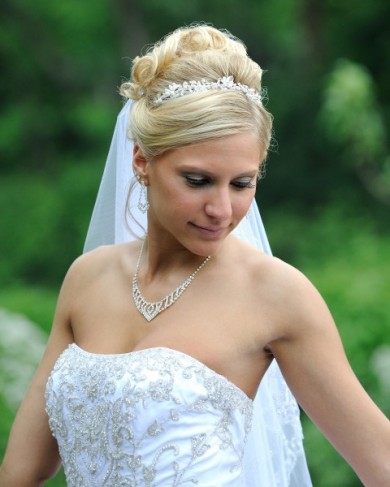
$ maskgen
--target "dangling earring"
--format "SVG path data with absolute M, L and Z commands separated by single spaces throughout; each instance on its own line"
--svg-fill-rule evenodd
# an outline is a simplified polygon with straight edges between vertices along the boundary
M 144 181 L 141 179 L 139 179 L 140 185 L 141 185 L 138 203 L 137 204 L 138 209 L 144 214 L 147 212 L 150 206 L 148 200 L 146 187 Z

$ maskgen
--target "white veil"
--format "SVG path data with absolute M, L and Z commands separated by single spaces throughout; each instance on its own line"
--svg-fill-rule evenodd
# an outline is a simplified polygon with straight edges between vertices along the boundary
M 244 461 L 242 484 L 247 487 L 308 487 L 312 485 L 308 471 L 302 443 L 302 431 L 297 403 L 286 385 L 275 359 L 263 378 L 254 402 L 253 427 L 248 439 Z M 132 220 L 126 224 L 126 206 L 129 187 L 134 177 L 132 169 L 133 142 L 128 138 L 129 115 L 132 103 L 128 101 L 119 114 L 107 161 L 91 220 L 85 244 L 84 251 L 88 251 L 101 245 L 117 243 L 134 240 L 143 228 L 147 226 L 146 216 L 139 211 L 134 201 L 138 201 L 139 184 L 135 185 L 132 192 L 132 199 L 129 203 Z M 270 254 L 270 248 L 257 205 L 254 199 L 248 218 L 244 218 L 234 232 L 240 238 Z

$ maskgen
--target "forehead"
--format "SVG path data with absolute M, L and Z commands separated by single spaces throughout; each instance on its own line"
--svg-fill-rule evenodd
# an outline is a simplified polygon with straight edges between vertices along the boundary
M 189 165 L 200 168 L 211 168 L 220 166 L 238 169 L 249 170 L 258 167 L 261 161 L 261 147 L 258 139 L 254 133 L 242 133 L 200 142 L 172 149 L 157 157 L 158 163 L 164 163 L 178 167 L 184 167 Z

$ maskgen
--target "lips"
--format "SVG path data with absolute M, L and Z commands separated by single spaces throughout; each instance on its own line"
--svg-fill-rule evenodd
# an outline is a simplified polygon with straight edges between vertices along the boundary
M 190 221 L 190 225 L 203 235 L 213 237 L 215 238 L 220 236 L 227 231 L 227 227 L 204 227 L 191 222 Z

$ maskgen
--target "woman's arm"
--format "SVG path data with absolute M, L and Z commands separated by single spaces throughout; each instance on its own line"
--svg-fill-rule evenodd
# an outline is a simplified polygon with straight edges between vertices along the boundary
M 19 410 L 12 428 L 7 449 L 0 470 L 0 487 L 36 487 L 42 485 L 44 481 L 55 475 L 60 465 L 60 459 L 56 442 L 52 435 L 48 425 L 48 419 L 45 410 L 45 400 L 44 396 L 47 379 L 59 355 L 73 339 L 70 320 L 70 307 L 74 291 L 72 282 L 77 271 L 72 267 L 63 284 L 58 302 L 52 330 L 45 353 Z
M 283 278 L 283 294 L 284 303 L 282 319 L 284 332 L 282 337 L 269 345 L 292 391 L 305 411 L 318 426 L 329 440 L 352 467 L 366 487 L 390 487 L 390 422 L 371 400 L 359 382 L 348 363 L 339 335 L 329 311 L 321 297 L 312 285 L 297 271 L 288 269 Z

